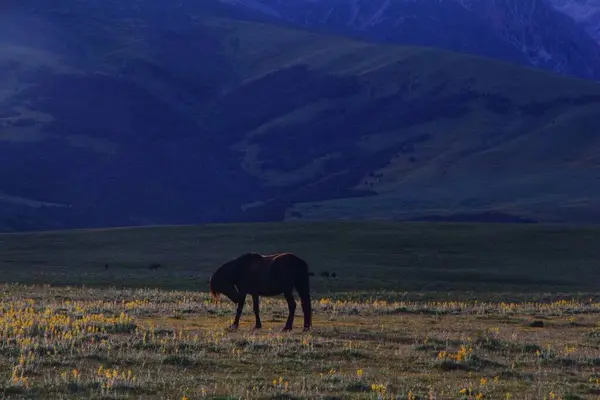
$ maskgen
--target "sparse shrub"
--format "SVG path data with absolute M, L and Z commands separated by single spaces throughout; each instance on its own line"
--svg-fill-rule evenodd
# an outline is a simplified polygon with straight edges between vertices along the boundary
M 470 344 L 461 345 L 457 352 L 440 351 L 437 355 L 437 367 L 443 370 L 464 369 L 469 369 L 470 364 L 473 359 L 473 350 Z

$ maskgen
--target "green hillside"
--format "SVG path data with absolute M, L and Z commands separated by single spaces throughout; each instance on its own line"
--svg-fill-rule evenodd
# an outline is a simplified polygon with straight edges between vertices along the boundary
M 437 291 L 440 297 L 444 291 L 523 293 L 594 291 L 598 284 L 597 261 L 600 256 L 600 230 L 555 225 L 398 223 L 386 222 L 323 222 L 319 223 L 288 222 L 259 224 L 227 224 L 72 231 L 0 235 L 0 282 L 11 282 L 66 285 L 149 287 L 206 291 L 208 277 L 221 264 L 246 252 L 269 253 L 291 251 L 306 259 L 315 275 L 311 280 L 312 289 L 317 293 L 404 291 Z M 336 278 L 320 278 L 322 271 L 336 272 Z M 148 268 L 157 262 L 162 267 L 155 269 Z
M 52 46 L 34 39 L 16 44 L 2 39 L 0 56 L 10 74 L 0 76 L 0 167 L 1 191 L 5 196 L 68 206 L 19 211 L 28 224 L 13 222 L 0 224 L 16 230 L 34 227 L 71 227 L 300 218 L 400 218 L 494 211 L 542 221 L 600 221 L 598 211 L 600 84 L 562 77 L 502 62 L 432 49 L 380 45 L 308 32 L 228 14 L 226 10 L 189 9 L 172 11 L 157 23 L 156 10 L 144 9 L 119 17 L 103 9 L 92 15 L 81 2 L 72 11 L 45 10 L 44 21 L 70 21 L 45 27 L 44 35 L 68 41 L 69 46 Z M 40 23 L 32 17 L 30 26 Z

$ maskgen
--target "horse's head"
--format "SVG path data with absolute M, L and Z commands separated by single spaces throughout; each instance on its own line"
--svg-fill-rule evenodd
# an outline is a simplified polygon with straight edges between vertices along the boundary
M 233 302 L 237 302 L 238 296 L 239 298 L 239 293 L 234 283 L 227 276 L 217 273 L 220 271 L 216 271 L 211 278 L 209 283 L 210 287 L 210 294 L 217 302 L 220 301 L 220 295 L 223 294 L 227 297 Z
M 212 275 L 209 281 L 210 291 L 211 296 L 217 301 L 219 301 L 220 294 L 223 294 L 231 300 L 232 302 L 237 303 L 240 296 L 239 290 L 236 284 L 241 270 L 247 264 L 256 260 L 260 255 L 253 253 L 248 253 L 224 264 Z
M 218 302 L 220 299 L 220 294 L 223 294 L 233 302 L 236 303 L 239 297 L 239 292 L 235 284 L 236 279 L 236 275 L 230 263 L 226 263 L 218 269 L 211 277 L 209 281 L 210 293 L 213 298 Z

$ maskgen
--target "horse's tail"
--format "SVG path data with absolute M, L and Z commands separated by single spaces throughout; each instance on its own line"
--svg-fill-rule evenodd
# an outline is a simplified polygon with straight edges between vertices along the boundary
M 296 287 L 300 295 L 306 295 L 308 298 L 310 295 L 310 282 L 309 277 L 314 276 L 314 272 L 309 272 L 309 268 L 307 263 L 303 259 L 297 258 L 298 267 L 297 270 L 296 283 Z
M 314 273 L 309 272 L 308 264 L 303 260 L 297 257 L 297 263 L 298 263 L 295 287 L 300 297 L 302 307 L 304 316 L 304 326 L 305 330 L 311 326 L 312 322 L 312 311 L 310 291 L 310 276 L 314 276 Z

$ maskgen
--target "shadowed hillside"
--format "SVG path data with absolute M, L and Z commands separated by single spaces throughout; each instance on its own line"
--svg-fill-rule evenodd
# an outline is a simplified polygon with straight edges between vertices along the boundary
M 597 221 L 598 127 L 600 120 L 600 85 L 556 76 L 511 64 L 431 49 L 373 44 L 261 22 L 221 5 L 184 3 L 175 8 L 158 3 L 77 2 L 65 7 L 31 3 L 31 7 L 15 7 L 2 17 L 0 47 L 0 226 L 3 230 L 242 220 L 279 220 L 286 218 L 390 217 L 407 218 L 493 210 L 535 220 Z

